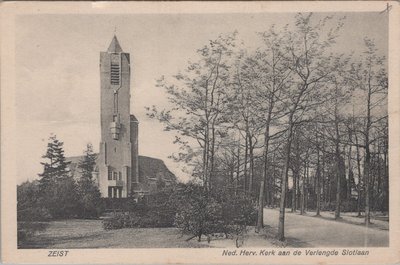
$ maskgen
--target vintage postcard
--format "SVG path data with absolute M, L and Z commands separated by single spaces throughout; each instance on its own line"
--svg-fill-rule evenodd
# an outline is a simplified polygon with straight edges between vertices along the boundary
M 394 1 L 298 2 L 7 2 L 0 5 L 1 19 L 1 258 L 3 263 L 162 264 L 399 264 L 400 258 L 399 102 L 399 3 Z

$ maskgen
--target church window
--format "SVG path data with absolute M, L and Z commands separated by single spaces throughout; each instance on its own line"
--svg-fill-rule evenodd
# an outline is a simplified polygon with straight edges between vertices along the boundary
M 118 180 L 121 181 L 122 179 L 122 172 L 118 172 Z
M 118 173 L 117 172 L 113 172 L 113 180 L 117 180 L 117 177 Z
M 112 193 L 113 189 L 112 187 L 108 187 L 108 197 L 111 198 L 112 198 L 113 192 Z
M 108 168 L 108 180 L 112 180 L 112 172 L 109 166 Z

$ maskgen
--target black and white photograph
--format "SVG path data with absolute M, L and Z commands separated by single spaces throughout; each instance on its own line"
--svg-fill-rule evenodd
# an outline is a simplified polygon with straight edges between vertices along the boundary
M 391 205 L 394 197 L 398 202 L 398 180 L 389 168 L 398 162 L 398 144 L 389 137 L 389 129 L 399 119 L 392 116 L 399 108 L 390 106 L 391 93 L 398 84 L 389 81 L 391 50 L 389 28 L 393 3 L 382 2 L 377 11 L 321 10 L 302 8 L 297 11 L 281 9 L 273 12 L 264 7 L 255 13 L 244 10 L 213 12 L 198 10 L 192 12 L 124 12 L 44 12 L 23 12 L 13 17 L 13 85 L 11 109 L 2 112 L 2 123 L 11 124 L 13 139 L 6 145 L 11 154 L 15 175 L 6 187 L 13 190 L 15 204 L 5 210 L 14 212 L 13 232 L 16 251 L 43 250 L 59 259 L 44 262 L 66 262 L 61 257 L 74 254 L 74 250 L 113 249 L 124 250 L 145 249 L 213 251 L 221 259 L 247 258 L 246 264 L 252 263 L 251 256 L 262 261 L 267 257 L 299 255 L 312 258 L 349 257 L 362 264 L 375 251 L 394 248 L 392 230 L 398 231 L 398 205 Z

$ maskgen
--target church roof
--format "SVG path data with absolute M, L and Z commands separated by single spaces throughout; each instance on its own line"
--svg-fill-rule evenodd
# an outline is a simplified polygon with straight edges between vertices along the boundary
M 134 116 L 136 115 L 130 114 L 130 119 L 131 121 L 138 122 L 137 118 Z
M 155 158 L 144 156 L 139 155 L 138 157 L 139 171 L 140 181 L 147 183 L 149 180 L 161 178 L 165 181 L 170 182 L 177 182 L 176 176 L 168 169 L 163 160 Z M 69 167 L 71 174 L 79 178 L 81 173 L 80 174 L 78 167 L 79 162 L 85 157 L 83 156 L 75 156 L 73 157 L 66 157 L 66 162 L 70 162 Z M 98 165 L 99 161 L 97 156 L 96 163 L 96 169 L 98 169 Z
M 123 51 L 117 39 L 117 38 L 115 34 L 111 42 L 107 51 L 111 53 L 116 53 L 123 52 Z

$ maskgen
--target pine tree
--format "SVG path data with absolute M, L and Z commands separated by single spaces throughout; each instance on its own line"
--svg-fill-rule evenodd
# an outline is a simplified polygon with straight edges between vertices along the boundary
M 99 214 L 100 208 L 100 200 L 101 194 L 92 177 L 92 174 L 95 168 L 97 155 L 93 151 L 93 146 L 89 143 L 84 151 L 84 155 L 83 159 L 79 162 L 78 167 L 81 172 L 81 177 L 78 182 L 78 188 L 80 203 L 81 213 L 82 218 L 95 217 Z
M 51 135 L 47 147 L 46 154 L 41 157 L 45 159 L 45 162 L 40 162 L 44 167 L 43 173 L 39 174 L 40 178 L 39 183 L 39 195 L 42 202 L 41 203 L 50 213 L 55 218 L 62 218 L 74 216 L 77 207 L 76 192 L 76 183 L 69 173 L 68 164 L 64 155 L 63 142 L 59 141 L 55 135 Z
M 47 160 L 41 163 L 44 167 L 44 172 L 38 175 L 41 177 L 40 182 L 40 192 L 43 193 L 50 191 L 51 187 L 56 181 L 56 180 L 67 176 L 69 172 L 67 166 L 68 168 L 68 164 L 66 161 L 64 154 L 63 146 L 63 142 L 59 141 L 56 137 L 56 135 L 51 135 L 49 138 L 49 142 L 47 146 L 46 154 L 41 157 Z

